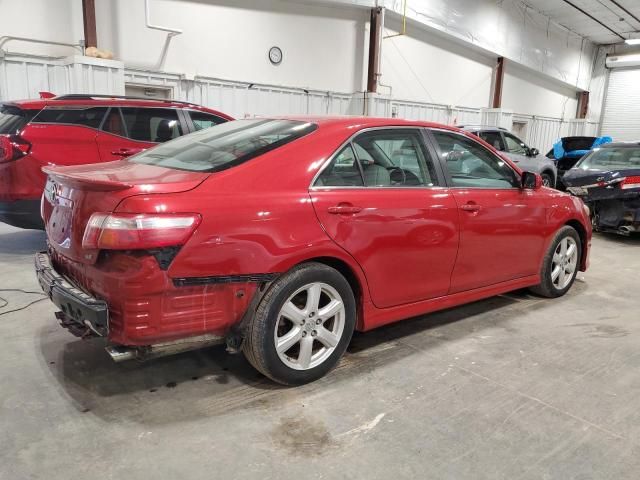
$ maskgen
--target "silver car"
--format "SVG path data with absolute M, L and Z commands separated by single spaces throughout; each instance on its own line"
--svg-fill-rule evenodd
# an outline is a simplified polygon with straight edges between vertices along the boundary
M 504 128 L 485 126 L 474 126 L 464 125 L 459 127 L 478 136 L 498 150 L 505 154 L 523 170 L 539 173 L 542 177 L 543 185 L 550 187 L 555 187 L 557 178 L 557 170 L 554 161 L 540 154 L 538 149 L 528 147 L 524 142 Z

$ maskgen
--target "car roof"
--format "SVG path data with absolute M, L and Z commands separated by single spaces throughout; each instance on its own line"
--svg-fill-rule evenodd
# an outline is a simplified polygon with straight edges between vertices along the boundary
M 495 131 L 508 132 L 507 128 L 493 126 L 473 125 L 458 125 L 457 127 L 466 131 Z
M 414 120 L 408 120 L 396 118 L 375 117 L 353 116 L 312 116 L 286 115 L 288 116 L 266 117 L 258 117 L 261 118 L 282 119 L 313 123 L 324 129 L 332 127 L 335 128 L 349 128 L 355 131 L 367 128 L 394 126 L 397 127 L 425 127 L 443 129 L 452 131 L 466 133 L 458 128 L 433 122 Z
M 13 105 L 23 109 L 32 110 L 36 109 L 39 110 L 48 107 L 81 106 L 111 106 L 144 107 L 151 108 L 155 107 L 174 108 L 180 108 L 196 110 L 214 114 L 231 121 L 234 118 L 222 112 L 192 103 L 173 100 L 155 99 L 151 99 L 136 97 L 84 94 L 69 94 L 50 98 L 38 99 L 29 99 L 0 102 L 0 104 L 9 105 Z

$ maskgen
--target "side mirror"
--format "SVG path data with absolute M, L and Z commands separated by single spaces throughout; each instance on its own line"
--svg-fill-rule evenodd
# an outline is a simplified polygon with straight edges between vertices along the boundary
M 529 148 L 528 151 L 528 156 L 531 157 L 535 157 L 539 155 L 539 150 L 535 148 Z
M 543 184 L 542 178 L 539 174 L 531 172 L 526 171 L 522 173 L 521 181 L 521 185 L 523 189 L 537 190 L 541 188 Z

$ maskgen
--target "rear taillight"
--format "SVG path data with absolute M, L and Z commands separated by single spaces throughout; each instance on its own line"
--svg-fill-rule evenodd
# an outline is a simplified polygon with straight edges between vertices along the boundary
M 629 176 L 624 178 L 623 178 L 621 182 L 620 183 L 620 188 L 623 189 L 627 189 L 640 188 L 640 176 Z
M 31 148 L 31 144 L 27 141 L 18 135 L 13 135 L 9 136 L 5 135 L 0 135 L 0 163 L 16 160 L 28 154 Z
M 184 244 L 199 225 L 201 218 L 199 214 L 113 214 L 95 213 L 90 218 L 86 226 L 82 244 L 83 248 L 92 249 L 126 250 L 145 249 L 173 246 L 178 246 Z

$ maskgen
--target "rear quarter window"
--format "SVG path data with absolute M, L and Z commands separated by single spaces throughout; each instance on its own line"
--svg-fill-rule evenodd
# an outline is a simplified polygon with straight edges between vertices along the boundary
M 46 108 L 42 110 L 33 118 L 33 122 L 38 123 L 47 123 L 62 124 L 79 125 L 97 129 L 101 124 L 107 109 L 106 107 L 91 107 L 69 108 L 59 108 Z
M 16 134 L 32 119 L 37 112 L 37 110 L 24 110 L 16 106 L 10 105 L 0 105 L 0 134 Z

